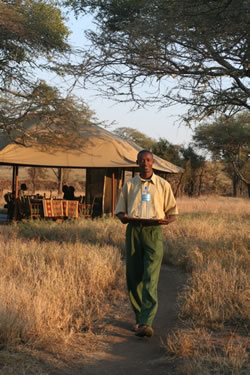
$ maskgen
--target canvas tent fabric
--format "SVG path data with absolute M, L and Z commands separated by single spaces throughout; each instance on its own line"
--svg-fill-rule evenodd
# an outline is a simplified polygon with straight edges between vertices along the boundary
M 124 168 L 137 167 L 136 162 L 137 154 L 142 149 L 138 146 L 127 141 L 96 125 L 89 124 L 80 126 L 77 144 L 70 147 L 62 144 L 62 147 L 56 146 L 50 146 L 37 142 L 33 145 L 28 147 L 10 141 L 6 136 L 0 135 L 0 164 L 11 165 L 48 167 L 77 168 Z M 167 173 L 181 173 L 182 169 L 165 160 L 155 156 L 154 170 Z M 29 129 L 36 132 L 36 124 Z

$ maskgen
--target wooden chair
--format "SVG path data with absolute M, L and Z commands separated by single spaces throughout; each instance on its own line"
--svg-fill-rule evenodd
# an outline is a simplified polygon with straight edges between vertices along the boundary
M 30 210 L 30 217 L 33 218 L 39 218 L 44 217 L 43 206 L 43 205 L 42 201 L 34 201 L 30 200 L 29 206 Z
M 28 196 L 22 196 L 16 200 L 16 209 L 17 207 L 16 215 L 16 219 L 21 220 L 21 219 L 30 218 L 39 218 L 43 217 L 43 210 L 42 201 L 34 200 L 33 200 Z
M 25 196 L 23 196 L 21 197 L 16 199 L 15 204 L 16 202 L 16 210 L 17 208 L 16 217 L 17 219 L 21 219 L 30 217 L 30 206 L 29 197 Z
M 91 217 L 92 215 L 92 211 L 93 205 L 85 203 L 79 203 L 79 216 L 82 217 Z

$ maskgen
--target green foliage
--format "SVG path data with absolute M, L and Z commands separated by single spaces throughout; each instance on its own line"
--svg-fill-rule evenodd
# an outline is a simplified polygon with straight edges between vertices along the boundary
M 120 127 L 114 131 L 114 133 L 122 138 L 137 144 L 139 146 L 143 148 L 148 150 L 152 150 L 152 147 L 155 141 L 151 138 L 145 135 L 139 131 L 133 128 L 125 127 Z
M 56 8 L 52 3 L 32 0 L 12 1 L 8 0 L 0 3 L 0 67 L 1 77 L 0 81 L 3 85 L 10 82 L 10 80 L 17 80 L 17 85 L 26 81 L 26 76 L 29 71 L 28 66 L 35 69 L 37 57 L 47 57 L 53 54 L 66 52 L 69 48 L 66 40 L 69 34 L 68 30 L 64 24 L 62 15 L 60 9 Z M 41 67 L 46 65 L 38 62 Z
M 247 112 L 234 118 L 221 117 L 213 123 L 208 123 L 202 124 L 195 129 L 194 139 L 198 147 L 207 149 L 209 151 L 216 157 L 228 160 L 236 159 L 240 154 L 240 158 L 247 158 L 248 154 L 250 151 L 250 116 Z
M 161 138 L 158 141 L 153 144 L 152 151 L 154 154 L 166 160 L 179 166 L 183 166 L 183 159 L 180 154 L 181 146 L 171 144 L 167 139 Z
M 190 144 L 187 148 L 183 147 L 182 147 L 180 151 L 183 156 L 183 157 L 186 162 L 189 161 L 192 168 L 193 169 L 197 169 L 201 167 L 205 164 L 205 157 L 201 155 L 197 154 L 191 145 Z
M 39 48 L 38 54 L 43 53 L 50 54 L 54 51 L 63 51 L 67 50 L 68 46 L 65 40 L 68 36 L 69 32 L 65 25 L 64 26 L 62 15 L 60 9 L 56 8 L 50 4 L 42 3 L 41 1 L 31 4 L 24 14 L 24 20 L 25 24 L 29 26 L 29 31 L 26 37 L 35 43 L 31 46 Z
M 224 161 L 226 167 L 225 169 L 232 179 L 233 184 L 237 184 L 239 179 L 248 186 L 250 197 L 250 121 L 250 117 L 249 113 L 244 113 L 233 118 L 221 117 L 213 123 L 206 123 L 199 126 L 195 129 L 194 139 L 197 146 L 205 149 L 211 152 L 214 157 Z
M 114 133 L 122 138 L 128 140 L 126 141 L 131 141 L 144 149 L 152 151 L 153 153 L 161 158 L 179 166 L 183 166 L 183 159 L 180 152 L 182 146 L 171 144 L 167 139 L 161 138 L 158 140 L 151 138 L 139 131 L 133 128 L 125 127 L 120 127 L 115 130 Z
M 193 147 L 190 144 L 189 146 L 180 148 L 180 154 L 182 155 L 184 167 L 185 168 L 184 179 L 183 186 L 184 184 L 184 190 L 189 196 L 200 195 L 201 193 L 206 166 L 205 157 L 196 153 Z
M 192 146 L 184 147 L 185 146 L 171 144 L 167 139 L 161 138 L 157 141 L 132 128 L 122 127 L 115 130 L 114 133 L 127 140 L 135 143 L 141 147 L 152 151 L 156 155 L 163 159 L 168 161 L 185 169 L 184 178 L 182 182 L 182 190 L 191 196 L 201 193 L 201 187 L 202 189 L 204 171 L 206 168 L 205 158 L 201 155 L 197 154 Z M 176 187 L 179 183 L 179 175 L 177 179 L 172 177 L 168 179 L 171 180 L 171 184 Z
M 38 78 L 41 72 L 53 71 L 55 75 L 59 72 L 64 56 L 71 51 L 67 41 L 70 32 L 64 24 L 64 19 L 60 9 L 53 0 L 22 0 L 18 1 L 6 0 L 0 2 L 0 131 L 11 139 L 22 144 L 30 144 L 39 137 L 44 140 L 44 144 L 61 135 L 65 131 L 66 137 L 69 130 L 69 115 L 71 120 L 72 131 L 76 127 L 73 112 L 77 106 L 77 117 L 79 114 L 79 105 L 69 97 L 64 99 L 56 88 L 51 87 Z M 35 118 L 43 119 L 43 127 L 49 129 L 46 136 L 41 133 L 26 135 L 27 130 Z M 56 137 L 52 133 L 56 133 Z M 86 106 L 85 115 L 87 110 Z

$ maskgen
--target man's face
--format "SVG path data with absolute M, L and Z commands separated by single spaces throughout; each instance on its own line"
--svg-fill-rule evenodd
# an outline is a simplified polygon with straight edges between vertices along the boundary
M 140 175 L 142 176 L 149 177 L 151 176 L 153 172 L 152 168 L 154 161 L 152 154 L 148 152 L 143 152 L 145 153 L 140 154 L 138 158 L 137 163 L 139 165 Z

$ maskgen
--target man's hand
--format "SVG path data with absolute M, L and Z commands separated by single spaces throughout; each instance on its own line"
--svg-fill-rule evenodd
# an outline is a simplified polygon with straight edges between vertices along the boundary
M 176 216 L 174 215 L 171 215 L 167 216 L 163 219 L 159 220 L 158 223 L 162 225 L 167 225 L 176 220 Z
M 123 224 L 127 224 L 129 222 L 128 217 L 128 215 L 124 213 L 119 213 L 116 215 Z

